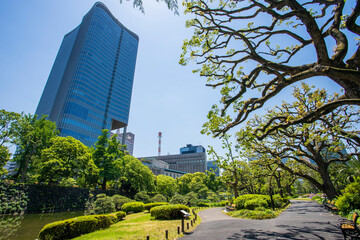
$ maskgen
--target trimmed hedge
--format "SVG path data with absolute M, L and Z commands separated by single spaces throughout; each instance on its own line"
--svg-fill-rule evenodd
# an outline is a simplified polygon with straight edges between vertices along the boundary
M 45 225 L 42 229 L 39 234 L 39 240 L 62 240 L 71 239 L 79 236 L 83 234 L 89 233 L 100 229 L 107 228 L 111 225 L 116 217 L 117 216 L 110 215 L 97 215 L 83 216 L 69 219 L 62 221 L 55 222 Z
M 242 195 L 236 198 L 233 203 L 236 204 L 236 208 L 237 210 L 244 209 L 248 209 L 253 210 L 260 207 L 266 208 L 270 207 L 270 197 L 265 195 L 253 194 L 244 194 L 246 195 Z
M 157 206 L 168 205 L 170 204 L 166 202 L 156 202 L 154 203 L 148 203 L 144 205 L 144 209 L 148 211 L 150 211 L 150 209 Z
M 121 211 L 113 213 L 117 216 L 117 221 L 119 221 L 125 218 L 126 214 L 125 212 Z
M 208 203 L 202 202 L 200 202 L 196 205 L 199 207 L 210 207 L 210 204 Z
M 188 212 L 190 212 L 190 211 L 189 207 L 179 204 L 175 204 L 177 205 L 166 205 L 154 207 L 150 209 L 151 216 L 155 217 L 155 219 L 167 220 L 178 219 L 182 218 L 182 214 L 181 214 L 180 210 L 184 210 Z
M 144 203 L 140 202 L 131 202 L 123 204 L 121 210 L 127 213 L 132 212 L 134 213 L 141 212 L 144 210 Z

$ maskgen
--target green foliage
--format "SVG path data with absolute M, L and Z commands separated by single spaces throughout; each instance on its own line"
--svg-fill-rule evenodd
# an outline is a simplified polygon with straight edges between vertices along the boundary
M 28 200 L 28 198 L 23 190 L 19 190 L 15 187 L 5 183 L 6 182 L 0 181 L 0 214 L 19 214 L 25 210 L 27 206 Z
M 47 182 L 49 184 L 70 178 L 76 178 L 80 176 L 84 176 L 86 173 L 85 171 L 88 167 L 88 165 L 94 165 L 90 153 L 89 148 L 79 141 L 72 137 L 68 136 L 69 137 L 55 137 L 50 140 L 51 147 L 42 150 L 41 157 L 41 161 L 38 161 L 36 165 L 40 175 L 39 180 L 43 182 Z
M 95 210 L 94 208 L 96 214 L 110 213 L 115 211 L 115 205 L 112 198 L 103 194 L 99 194 L 95 197 L 97 198 L 95 202 L 94 201 L 95 208 Z
M 144 205 L 144 209 L 148 211 L 150 211 L 150 209 L 157 206 L 167 205 L 170 203 L 164 202 L 155 202 L 153 203 L 148 203 Z
M 117 212 L 113 213 L 117 216 L 118 221 L 119 221 L 125 218 L 126 217 L 126 213 L 122 211 Z
M 196 205 L 199 207 L 210 207 L 210 204 L 208 203 L 202 202 L 200 202 Z
M 185 195 L 185 201 L 187 206 L 191 206 L 192 207 L 197 206 L 199 200 L 196 193 L 193 192 L 189 192 L 189 193 Z
M 269 196 L 256 194 L 245 194 L 247 195 L 242 195 L 235 199 L 233 203 L 236 204 L 236 209 L 240 210 L 241 209 L 248 209 L 253 210 L 258 207 L 262 207 L 267 208 L 270 206 L 270 200 Z
M 45 225 L 42 229 L 39 234 L 39 240 L 63 240 L 70 239 L 74 238 L 83 234 L 89 233 L 100 229 L 107 228 L 113 223 L 114 216 L 110 215 L 92 215 L 90 216 L 83 216 L 69 219 L 62 221 L 55 222 Z
M 179 194 L 175 194 L 177 195 L 174 195 L 171 199 L 169 203 L 172 204 L 186 204 L 187 202 L 184 196 Z
M 343 194 L 337 199 L 335 204 L 341 212 L 345 215 L 351 211 L 356 209 L 360 209 L 360 181 L 355 181 L 357 182 L 350 183 L 344 190 Z
M 132 212 L 134 213 L 141 212 L 144 210 L 144 203 L 140 202 L 131 202 L 123 204 L 122 208 L 122 212 L 123 211 L 127 213 Z
M 186 212 L 190 212 L 190 210 L 187 206 L 179 204 L 175 205 L 167 205 L 154 207 L 150 209 L 151 216 L 155 217 L 155 219 L 164 220 L 178 219 L 182 218 L 182 214 L 181 214 L 180 210 L 185 210 Z
M 161 194 L 165 196 L 169 199 L 177 192 L 177 187 L 176 180 L 173 178 L 169 176 L 163 175 L 158 175 L 156 178 L 156 191 Z
M 252 219 L 257 219 L 259 220 L 275 218 L 279 215 L 275 212 L 269 209 L 263 210 L 258 210 L 260 211 L 255 210 L 241 209 L 241 210 L 230 212 L 229 215 L 233 217 L 243 218 Z
M 114 202 L 116 210 L 121 210 L 122 205 L 129 202 L 131 202 L 134 200 L 127 198 L 127 197 L 116 194 L 112 196 L 112 201 Z
M 151 202 L 166 202 L 167 200 L 167 199 L 164 195 L 160 194 L 157 194 L 151 198 Z
M 280 195 L 274 195 L 273 197 L 275 208 L 283 208 L 291 202 L 286 198 L 281 198 Z
M 122 166 L 124 166 L 122 169 L 123 174 L 121 180 L 121 189 L 130 193 L 136 193 L 142 191 L 146 191 L 150 192 L 155 189 L 154 180 L 154 176 L 150 169 L 146 166 L 142 164 L 140 160 L 130 155 L 127 155 L 122 158 Z
M 14 133 L 14 141 L 13 141 L 16 145 L 17 149 L 14 155 L 14 161 L 16 161 L 18 165 L 18 170 L 14 177 L 20 177 L 20 181 L 24 182 L 26 178 L 29 171 L 31 172 L 32 163 L 41 157 L 42 150 L 47 148 L 51 146 L 51 139 L 57 135 L 56 124 L 46 119 L 46 115 L 39 118 L 35 115 L 36 116 L 30 115 L 23 115 L 19 118 L 18 122 L 15 126 Z
M 148 192 L 142 191 L 140 192 L 139 192 L 134 196 L 135 200 L 141 202 L 145 203 L 149 203 L 150 202 L 150 198 L 148 194 L 146 193 Z
M 123 160 L 121 159 L 124 155 L 124 146 L 117 140 L 115 135 L 108 139 L 108 130 L 103 128 L 102 133 L 99 137 L 97 142 L 95 143 L 95 147 L 92 155 L 94 160 L 95 165 L 99 168 L 99 175 L 102 182 L 102 189 L 104 190 L 106 189 L 107 181 L 112 180 L 116 180 L 120 178 L 123 169 Z

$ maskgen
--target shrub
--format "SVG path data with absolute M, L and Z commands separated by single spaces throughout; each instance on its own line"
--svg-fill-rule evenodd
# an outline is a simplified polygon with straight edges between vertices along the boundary
M 275 208 L 282 208 L 289 204 L 291 202 L 286 198 L 281 198 L 280 195 L 274 195 L 273 197 Z
M 164 195 L 160 194 L 156 194 L 155 196 L 151 198 L 151 202 L 155 203 L 158 202 L 166 202 L 167 200 L 167 199 Z
M 190 192 L 185 195 L 186 205 L 189 206 L 197 206 L 198 200 L 199 202 L 197 194 L 193 192 Z
M 113 213 L 117 216 L 118 221 L 119 221 L 125 218 L 126 214 L 125 212 L 121 211 Z
M 124 196 L 123 196 L 116 194 L 112 196 L 112 200 L 115 205 L 116 210 L 121 210 L 122 205 L 129 202 L 133 202 L 134 201 L 130 199 Z
M 209 203 L 201 202 L 200 202 L 196 205 L 199 207 L 208 207 L 211 205 Z
M 266 200 L 259 198 L 254 198 L 252 199 L 251 199 L 245 202 L 244 207 L 244 209 L 255 210 L 253 209 L 260 208 L 267 208 L 268 206 L 268 202 Z
M 356 209 L 360 209 L 360 182 L 353 182 L 346 186 L 345 190 L 344 188 L 344 193 L 337 199 L 335 204 L 344 215 L 348 214 L 351 211 Z
M 155 219 L 167 220 L 178 219 L 182 218 L 182 213 L 179 211 L 184 210 L 188 212 L 191 210 L 187 207 L 187 206 L 179 204 L 175 204 L 177 205 L 166 205 L 154 207 L 150 209 L 151 216 L 155 217 Z
M 74 238 L 83 234 L 89 233 L 103 228 L 108 228 L 112 224 L 114 217 L 109 215 L 93 215 L 89 216 L 83 216 L 69 219 L 62 221 L 55 222 L 45 225 L 42 229 L 39 234 L 39 240 L 64 240 Z
M 144 191 L 140 191 L 142 192 L 139 192 L 134 196 L 135 200 L 141 202 L 145 203 L 149 203 L 150 202 L 150 198 L 148 194 Z
M 263 207 L 268 208 L 270 205 L 270 200 L 269 196 L 264 195 L 252 194 L 245 194 L 247 195 L 242 195 L 235 199 L 233 203 L 236 204 L 236 209 L 240 210 L 241 209 L 247 209 L 247 207 L 252 210 L 256 208 L 257 207 Z
M 157 202 L 155 203 L 148 203 L 144 205 L 144 209 L 148 211 L 150 211 L 150 209 L 157 206 L 167 205 L 170 203 L 164 202 Z
M 95 210 L 94 208 L 96 214 L 100 214 L 114 212 L 115 210 L 115 205 L 111 197 L 109 197 L 104 194 L 98 194 L 97 197 L 96 201 L 94 202 L 95 208 Z
M 140 202 L 128 202 L 130 203 L 125 203 L 122 207 L 122 211 L 126 212 L 127 213 L 131 212 L 135 213 L 140 212 L 144 210 L 144 203 Z
M 185 205 L 186 204 L 186 200 L 184 196 L 179 194 L 175 194 L 177 195 L 174 195 L 170 201 L 170 204 L 181 204 Z
M 233 217 L 245 218 L 250 219 L 256 219 L 260 220 L 265 219 L 269 219 L 277 217 L 278 214 L 269 209 L 259 211 L 255 210 L 251 210 L 244 209 L 233 212 L 230 212 L 230 215 Z

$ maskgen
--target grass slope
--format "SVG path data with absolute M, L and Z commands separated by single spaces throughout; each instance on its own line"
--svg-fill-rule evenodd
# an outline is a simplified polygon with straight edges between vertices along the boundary
M 169 234 L 169 239 L 176 239 L 184 235 L 177 235 L 177 227 L 180 226 L 181 228 L 181 220 L 154 220 L 148 212 L 140 212 L 142 213 L 131 214 L 126 216 L 125 220 L 119 222 L 111 226 L 107 229 L 101 230 L 78 237 L 73 240 L 120 240 L 134 240 L 139 239 L 143 240 L 147 238 L 145 237 L 149 235 L 151 240 L 158 239 L 165 239 L 165 231 L 168 230 Z M 200 222 L 200 219 L 198 219 L 192 228 L 190 224 L 190 220 L 195 216 L 191 216 L 191 218 L 185 221 L 185 226 L 186 232 L 192 231 Z M 186 223 L 189 222 L 190 228 L 188 231 L 186 228 Z

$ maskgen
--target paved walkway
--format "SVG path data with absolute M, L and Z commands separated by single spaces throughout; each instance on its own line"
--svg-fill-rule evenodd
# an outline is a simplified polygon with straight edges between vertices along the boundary
M 201 224 L 196 228 L 194 232 L 179 239 L 180 240 L 218 240 L 227 239 L 231 240 L 250 239 L 283 239 L 310 240 L 314 239 L 335 240 L 339 240 L 343 239 L 340 229 L 337 226 L 339 216 L 330 213 L 315 202 L 307 201 L 292 201 L 291 206 L 278 217 L 274 219 L 264 220 L 250 220 L 233 218 L 228 216 L 223 213 L 221 208 L 208 209 L 200 212 L 199 215 L 202 220 Z

